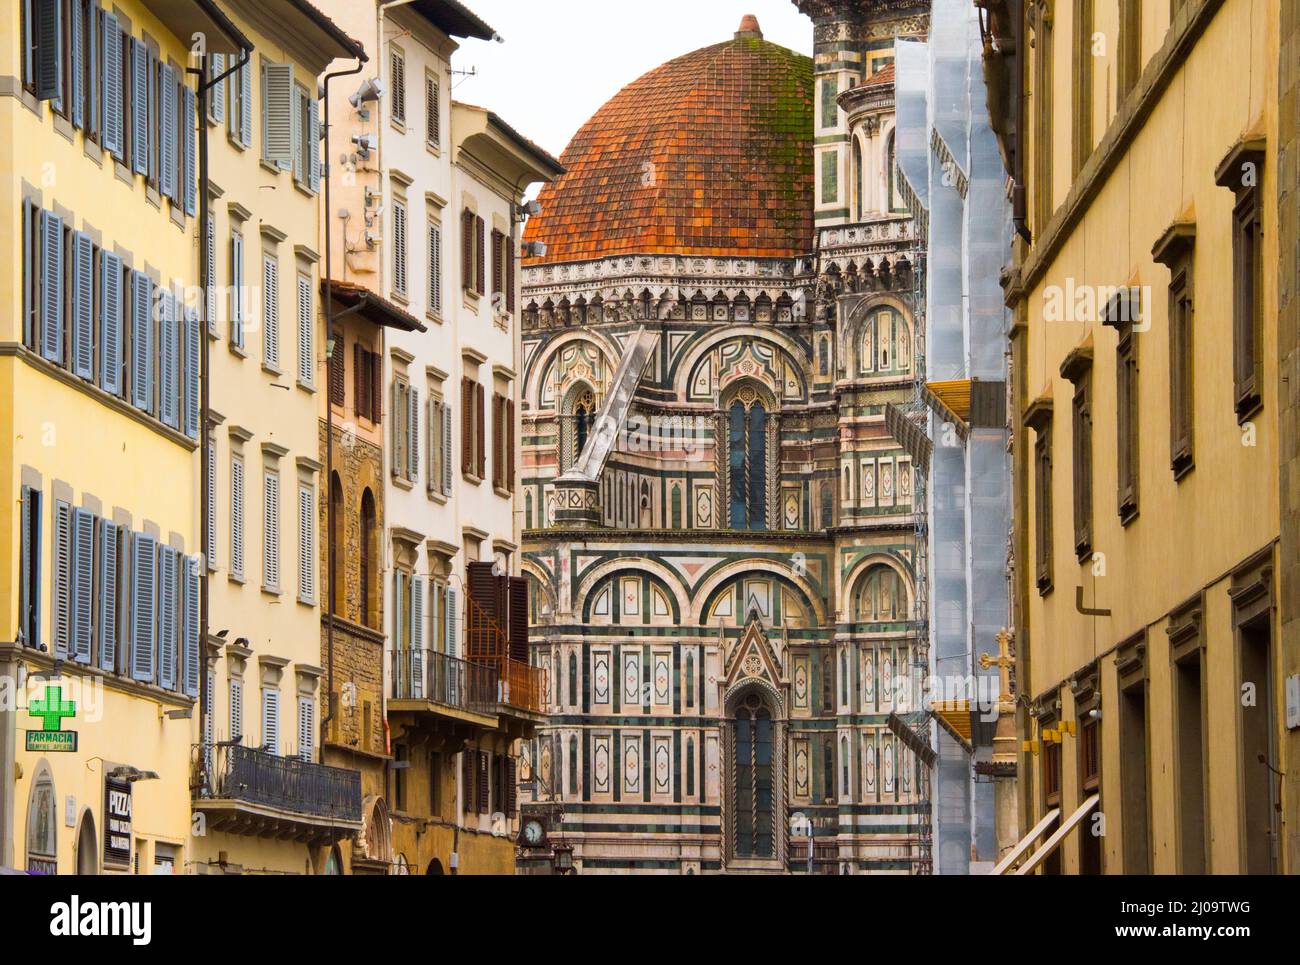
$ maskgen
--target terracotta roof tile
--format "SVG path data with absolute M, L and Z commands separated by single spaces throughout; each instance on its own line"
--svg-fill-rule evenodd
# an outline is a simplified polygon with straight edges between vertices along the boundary
M 568 172 L 541 190 L 542 213 L 529 219 L 525 239 L 547 244 L 547 255 L 529 264 L 586 259 L 624 253 L 663 253 L 781 257 L 807 252 L 812 247 L 813 175 L 813 70 L 810 58 L 749 35 L 698 50 L 654 69 L 618 92 L 577 132 L 560 159 Z

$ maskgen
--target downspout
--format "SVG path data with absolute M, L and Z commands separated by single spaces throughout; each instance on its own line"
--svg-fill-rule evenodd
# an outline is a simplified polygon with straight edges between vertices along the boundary
M 211 296 L 209 281 L 212 272 L 207 235 L 210 219 L 210 187 L 207 106 L 209 90 L 248 63 L 252 47 L 232 36 L 240 48 L 242 58 L 215 78 L 206 79 L 210 62 L 205 51 L 199 68 L 187 67 L 187 73 L 197 75 L 198 170 L 200 253 L 199 259 L 200 283 L 203 295 L 199 309 L 200 341 L 200 545 L 203 572 L 200 587 L 199 710 L 199 743 L 204 746 L 205 724 L 211 709 L 211 695 L 208 688 L 207 647 L 210 627 L 209 564 L 206 553 L 213 537 L 209 529 L 209 513 L 213 495 L 210 490 L 208 466 L 211 455 L 209 423 L 210 403 L 210 346 L 208 313 Z M 205 775 L 210 781 L 213 775 Z
M 326 463 L 324 484 L 326 491 L 326 526 L 328 598 L 325 602 L 326 624 L 326 711 L 321 720 L 321 737 L 320 746 L 324 746 L 334 715 L 334 604 L 336 597 L 336 587 L 334 507 L 332 496 L 333 466 L 333 404 L 326 375 Z M 331 80 L 360 73 L 367 59 L 364 52 L 359 52 L 355 68 L 326 74 L 323 80 L 323 150 L 325 162 L 322 169 L 324 216 L 324 248 L 325 282 L 322 293 L 327 343 L 334 341 L 331 353 L 342 350 L 341 340 L 335 340 L 333 306 L 329 283 L 332 278 L 331 164 L 330 143 L 331 120 L 329 94 Z

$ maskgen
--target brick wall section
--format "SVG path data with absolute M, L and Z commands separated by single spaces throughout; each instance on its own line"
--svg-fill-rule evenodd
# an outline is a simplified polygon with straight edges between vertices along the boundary
M 1279 621 L 1281 629 L 1282 669 L 1284 677 L 1300 673 L 1300 5 L 1283 2 L 1280 15 L 1278 187 L 1279 241 L 1278 291 L 1279 317 L 1280 483 L 1281 528 Z M 1293 874 L 1300 870 L 1300 768 L 1293 765 L 1286 768 L 1283 795 L 1283 826 L 1288 829 L 1283 851 L 1283 869 Z M 1300 761 L 1300 731 L 1285 731 L 1284 761 Z

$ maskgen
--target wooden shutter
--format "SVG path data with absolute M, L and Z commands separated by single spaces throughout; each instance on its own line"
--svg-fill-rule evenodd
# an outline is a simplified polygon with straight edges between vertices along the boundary
M 168 546 L 160 546 L 159 550 L 157 575 L 158 583 L 158 631 L 157 635 L 158 653 L 159 685 L 166 689 L 174 689 L 176 684 L 177 624 L 178 609 L 176 595 L 178 584 L 177 551 Z
M 197 100 L 193 89 L 185 85 L 183 93 L 181 117 L 183 149 L 183 176 L 184 180 L 182 194 L 185 213 L 192 218 L 197 215 L 197 107 Z
M 42 298 L 41 327 L 41 353 L 44 358 L 57 364 L 63 364 L 63 318 L 65 275 L 64 269 L 63 222 L 60 216 L 51 212 L 43 212 L 42 223 L 43 272 L 41 280 Z
M 122 349 L 122 263 L 119 256 L 106 250 L 101 250 L 99 291 L 102 344 L 100 359 L 100 384 L 103 389 L 113 395 L 121 394 Z
M 505 809 L 507 818 L 513 817 L 517 810 L 517 791 L 518 775 L 517 768 L 518 760 L 512 756 L 508 756 L 504 758 L 505 764 Z
M 482 217 L 475 216 L 473 225 L 475 264 L 475 289 L 479 295 L 486 294 L 485 227 L 485 223 Z
M 476 752 L 468 749 L 462 752 L 462 781 L 465 811 L 471 812 L 476 809 L 477 796 L 474 791 L 475 783 L 475 762 Z
M 68 115 L 74 128 L 82 129 L 85 125 L 84 101 L 85 89 L 85 69 L 86 57 L 84 20 L 81 0 L 72 0 L 69 23 L 69 108 Z
M 126 147 L 124 135 L 124 82 L 122 30 L 115 16 L 106 12 L 103 19 L 102 56 L 102 134 L 103 146 L 116 158 L 122 161 L 126 156 Z
M 310 278 L 302 275 L 297 275 L 297 297 L 296 301 L 298 329 L 298 378 L 305 385 L 311 386 L 314 382 L 315 361 L 314 356 L 314 318 Z
M 426 97 L 426 139 L 431 146 L 438 147 L 440 143 L 440 111 L 439 86 L 436 78 L 426 75 L 425 93 Z
M 135 406 L 145 411 L 153 411 L 153 386 L 152 377 L 153 355 L 152 280 L 141 271 L 133 271 L 131 277 L 131 294 L 132 400 Z
M 159 119 L 160 171 L 160 192 L 175 203 L 178 197 L 176 180 L 177 176 L 177 84 L 176 75 L 170 65 L 160 65 L 159 78 L 160 115 Z
M 95 518 L 90 512 L 82 508 L 76 508 L 72 515 L 70 574 L 71 594 L 71 628 L 69 654 L 76 662 L 87 664 L 91 663 L 93 644 L 94 538 Z
M 406 412 L 404 394 L 405 384 L 394 379 L 390 388 L 392 396 L 392 410 L 390 445 L 390 473 L 393 477 L 404 476 L 406 468 L 406 439 L 404 423 Z
M 345 404 L 345 364 L 344 360 L 345 344 L 342 332 L 336 332 L 333 336 L 334 345 L 330 356 L 328 369 L 329 381 L 330 403 L 341 406 Z
M 494 487 L 499 488 L 503 486 L 504 465 L 503 460 L 504 419 L 503 398 L 500 394 L 494 392 L 492 399 L 492 444 L 493 448 L 492 471 L 492 483 Z
M 264 63 L 262 67 L 264 117 L 263 158 L 284 170 L 291 170 L 293 159 L 294 97 L 293 64 Z
M 476 430 L 475 436 L 476 474 L 479 479 L 485 478 L 486 466 L 485 408 L 485 391 L 483 385 L 474 382 Z
M 201 587 L 203 560 L 199 554 L 181 558 L 182 578 L 182 608 L 180 685 L 184 693 L 191 698 L 199 697 L 200 675 L 200 641 Z
M 442 477 L 441 481 L 442 491 L 444 495 L 450 496 L 452 491 L 452 473 L 450 457 L 450 452 L 453 427 L 452 411 L 450 404 L 444 401 L 442 408 L 442 435 L 441 439 L 442 455 Z
M 63 6 L 62 0 L 29 0 L 34 6 L 35 18 L 36 44 L 34 72 L 37 100 L 59 99 L 62 88 L 62 56 Z
M 306 485 L 299 488 L 299 518 L 298 522 L 299 538 L 299 595 L 304 601 L 311 602 L 315 600 L 315 567 L 316 563 L 315 538 L 316 515 L 314 509 L 314 497 L 312 489 Z
M 185 312 L 183 357 L 184 355 L 185 415 L 185 433 L 189 438 L 197 440 L 199 432 L 200 402 L 200 383 L 201 379 L 200 356 L 201 322 L 195 309 L 187 307 Z
M 419 395 L 417 387 L 411 386 L 408 388 L 407 407 L 407 448 L 406 477 L 412 481 L 417 481 L 419 477 Z
M 456 656 L 462 651 L 457 642 L 458 619 L 458 602 L 457 591 L 448 585 L 445 589 L 445 604 L 444 611 L 446 651 L 450 656 Z
M 473 288 L 474 282 L 474 213 L 468 209 L 464 209 L 461 218 L 461 283 L 463 288 L 468 289 Z
M 393 287 L 396 294 L 405 297 L 408 292 L 408 265 L 407 214 L 404 202 L 394 200 L 393 208 Z
M 420 698 L 425 697 L 424 676 L 424 601 L 426 590 L 424 579 L 412 576 L 410 582 L 411 605 L 410 610 L 410 624 L 407 636 L 411 655 L 410 671 L 414 690 L 413 696 Z
M 279 693 L 277 689 L 268 687 L 262 690 L 262 737 L 263 747 L 268 753 L 279 756 L 280 751 L 280 736 Z
M 56 500 L 54 518 L 54 554 L 52 576 L 54 591 L 54 650 L 56 657 L 66 658 L 70 650 L 72 612 L 72 556 L 73 552 L 72 533 L 72 509 L 68 503 Z
M 154 681 L 155 603 L 155 577 L 157 544 L 155 538 L 146 534 L 135 533 L 131 542 L 131 675 L 134 680 L 150 683 Z
M 405 63 L 403 54 L 397 47 L 390 47 L 391 114 L 394 121 L 404 125 L 406 121 L 406 104 Z
M 528 664 L 530 655 L 529 638 L 529 617 L 528 586 L 527 577 L 508 577 L 510 613 L 508 622 L 509 642 L 509 651 L 511 659 Z
M 368 374 L 371 395 L 370 408 L 370 419 L 378 425 L 382 420 L 383 413 L 382 396 L 382 361 L 380 353 L 366 351 Z
M 490 783 L 490 753 L 485 751 L 477 751 L 476 782 L 476 811 L 481 814 L 489 812 L 490 805 L 489 801 Z
M 72 367 L 75 374 L 84 379 L 93 379 L 94 374 L 93 245 L 91 238 L 83 232 L 72 232 L 71 322 L 72 330 Z
M 243 701 L 243 692 L 242 679 L 232 677 L 229 681 L 229 728 L 228 739 L 234 740 L 238 739 L 242 745 L 243 729 L 242 719 Z
M 116 669 L 118 636 L 118 610 L 117 605 L 118 583 L 118 555 L 119 527 L 108 520 L 100 520 L 99 527 L 100 532 L 96 578 L 97 582 L 96 596 L 99 604 L 97 618 L 99 667 L 113 673 Z
M 436 314 L 440 314 L 442 310 L 442 273 L 441 269 L 442 257 L 441 230 L 440 226 L 431 221 L 428 226 L 429 304 L 430 311 Z
M 504 291 L 503 276 L 503 248 L 501 232 L 494 228 L 491 233 L 491 259 L 492 281 L 492 292 L 494 296 Z
M 244 571 L 244 470 L 242 458 L 232 456 L 231 467 L 231 491 L 230 495 L 231 505 L 230 521 L 231 527 L 231 554 L 230 569 L 232 574 L 242 578 Z
M 505 405 L 506 411 L 506 442 L 505 446 L 506 456 L 506 473 L 505 486 L 512 494 L 515 490 L 515 465 L 516 431 L 513 399 L 506 399 Z
M 474 394 L 474 384 L 469 378 L 462 376 L 461 381 L 461 394 L 463 409 L 461 432 L 461 468 L 462 474 L 470 475 L 473 465 L 473 427 L 471 419 Z
M 147 48 L 142 40 L 132 37 L 131 42 L 131 162 L 134 173 L 148 176 L 149 169 L 150 132 L 149 117 L 149 72 L 150 60 Z M 106 110 L 110 97 L 106 77 L 104 99 Z M 105 43 L 107 46 L 109 34 L 106 24 L 105 31 Z
M 280 515 L 279 476 L 274 472 L 266 472 L 264 476 L 263 559 L 263 585 L 269 588 L 279 589 L 280 583 L 279 549 L 280 545 Z
M 370 387 L 364 371 L 365 359 L 365 351 L 360 343 L 354 343 L 354 406 L 356 414 L 359 418 L 366 415 L 370 400 Z
M 513 315 L 515 308 L 515 256 L 513 239 L 507 237 L 506 242 L 505 264 L 506 284 L 506 310 Z

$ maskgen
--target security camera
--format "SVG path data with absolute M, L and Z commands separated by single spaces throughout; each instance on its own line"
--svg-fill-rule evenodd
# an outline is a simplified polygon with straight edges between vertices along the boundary
M 352 141 L 357 145 L 358 149 L 357 154 L 363 159 L 368 159 L 372 151 L 376 149 L 377 143 L 375 136 L 370 134 L 352 135 Z
M 545 257 L 547 250 L 545 242 L 533 241 L 523 243 L 521 247 L 521 252 L 524 257 Z
M 535 216 L 541 214 L 542 207 L 537 200 L 529 200 L 522 205 L 522 213 L 528 216 Z
M 359 109 L 362 103 L 379 100 L 384 92 L 384 84 L 377 78 L 370 78 L 365 80 L 354 94 L 349 97 L 349 101 L 353 107 Z

